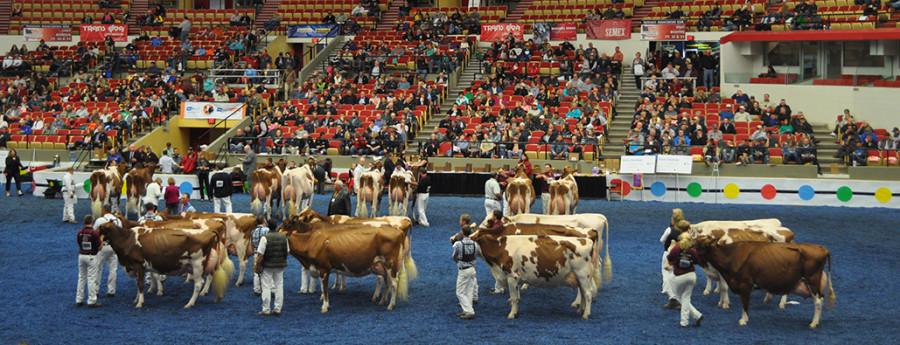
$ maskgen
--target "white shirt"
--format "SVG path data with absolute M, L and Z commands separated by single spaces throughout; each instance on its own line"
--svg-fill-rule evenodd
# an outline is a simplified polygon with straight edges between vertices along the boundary
M 13 60 L 12 56 L 7 56 L 4 60 L 2 65 L 4 69 L 11 67 L 13 64 Z
M 266 249 L 267 243 L 267 238 L 264 236 L 260 238 L 259 244 L 257 248 L 256 255 L 264 255 Z M 290 256 L 289 247 L 290 246 L 285 246 L 285 250 L 287 254 L 287 256 Z
M 501 189 L 498 181 L 494 178 L 490 178 L 485 184 L 485 199 L 498 200 L 498 197 L 501 193 Z
M 171 174 L 174 172 L 173 169 L 175 162 L 171 157 L 167 155 L 163 155 L 160 159 L 159 161 L 160 169 L 161 172 L 167 174 Z
M 146 203 L 150 203 L 157 204 L 160 199 L 162 198 L 163 194 L 160 185 L 155 182 L 151 182 L 153 183 L 148 184 L 145 196 L 143 201 L 146 205 Z
M 122 226 L 121 221 L 112 214 L 111 213 L 107 213 L 107 214 L 96 219 L 93 225 L 94 229 L 98 229 L 99 231 L 99 227 L 109 222 L 113 222 L 115 225 L 120 227 Z
M 357 165 L 353 172 L 354 176 L 354 190 L 358 191 L 360 179 L 361 175 L 365 172 L 365 168 L 361 165 Z
M 38 120 L 33 123 L 32 130 L 42 130 L 44 127 L 44 121 L 42 120 Z
M 63 177 L 62 181 L 63 187 L 62 186 L 62 191 L 68 193 L 75 193 L 74 174 L 70 173 L 67 172 Z

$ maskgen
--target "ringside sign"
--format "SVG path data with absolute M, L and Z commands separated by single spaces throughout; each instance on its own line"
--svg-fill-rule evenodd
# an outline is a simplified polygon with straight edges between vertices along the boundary
M 498 24 L 481 24 L 481 33 L 480 40 L 486 42 L 490 42 L 503 41 L 511 35 L 517 40 L 523 40 L 524 34 L 524 25 L 513 23 L 502 23 Z
M 80 38 L 81 42 L 101 42 L 105 40 L 107 36 L 112 37 L 114 42 L 128 42 L 128 26 L 123 24 L 82 24 L 80 27 Z

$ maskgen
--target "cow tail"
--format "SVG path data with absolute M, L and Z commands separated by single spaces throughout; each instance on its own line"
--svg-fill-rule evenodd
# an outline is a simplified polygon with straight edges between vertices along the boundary
M 411 254 L 411 248 L 410 239 L 407 234 L 405 241 L 404 249 L 403 249 L 404 258 L 403 265 L 409 280 L 416 280 L 418 275 L 417 267 L 415 262 Z
M 218 246 L 219 250 L 219 256 L 218 260 L 219 262 L 213 274 L 212 279 L 213 279 L 212 284 L 213 290 L 217 301 L 223 299 L 224 295 L 234 271 L 234 264 L 228 256 L 227 249 L 221 244 Z
M 401 261 L 396 269 L 398 271 L 398 275 L 396 291 L 397 297 L 402 301 L 408 301 L 408 287 L 409 275 L 407 271 L 405 262 L 408 256 L 404 255 L 405 247 L 405 241 L 399 249 L 398 256 Z M 387 278 L 390 279 L 389 275 Z
M 604 280 L 607 282 L 611 281 L 613 273 L 612 268 L 612 263 L 609 250 L 609 229 L 608 220 L 604 222 L 605 228 L 605 255 L 603 262 L 604 270 Z
M 828 306 L 833 307 L 836 302 L 836 294 L 833 288 L 833 275 L 832 270 L 831 257 L 830 252 L 826 258 L 828 266 L 828 278 L 827 276 L 828 284 Z

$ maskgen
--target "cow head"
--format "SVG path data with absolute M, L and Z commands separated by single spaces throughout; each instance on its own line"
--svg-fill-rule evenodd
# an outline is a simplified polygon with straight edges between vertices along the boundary
M 308 222 L 303 221 L 299 215 L 294 215 L 287 218 L 281 225 L 278 229 L 278 231 L 288 236 L 295 233 L 305 233 L 313 231 L 313 226 Z
M 308 206 L 298 214 L 290 218 L 292 218 L 299 222 L 305 223 L 326 222 L 329 220 Z

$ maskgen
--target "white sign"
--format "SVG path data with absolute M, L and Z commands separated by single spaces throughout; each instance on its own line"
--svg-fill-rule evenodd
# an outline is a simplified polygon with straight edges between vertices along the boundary
M 0 168 L 5 168 L 5 161 L 9 154 L 9 151 L 0 151 Z
M 625 174 L 652 174 L 655 172 L 656 162 L 656 156 L 622 156 L 620 164 L 620 173 Z
M 223 119 L 234 120 L 242 120 L 246 112 L 246 108 L 244 103 L 203 102 L 183 102 L 181 115 L 185 119 L 199 119 L 203 120 L 210 119 L 225 120 Z
M 657 155 L 656 172 L 659 173 L 686 174 L 691 174 L 692 170 L 692 156 L 682 155 Z

